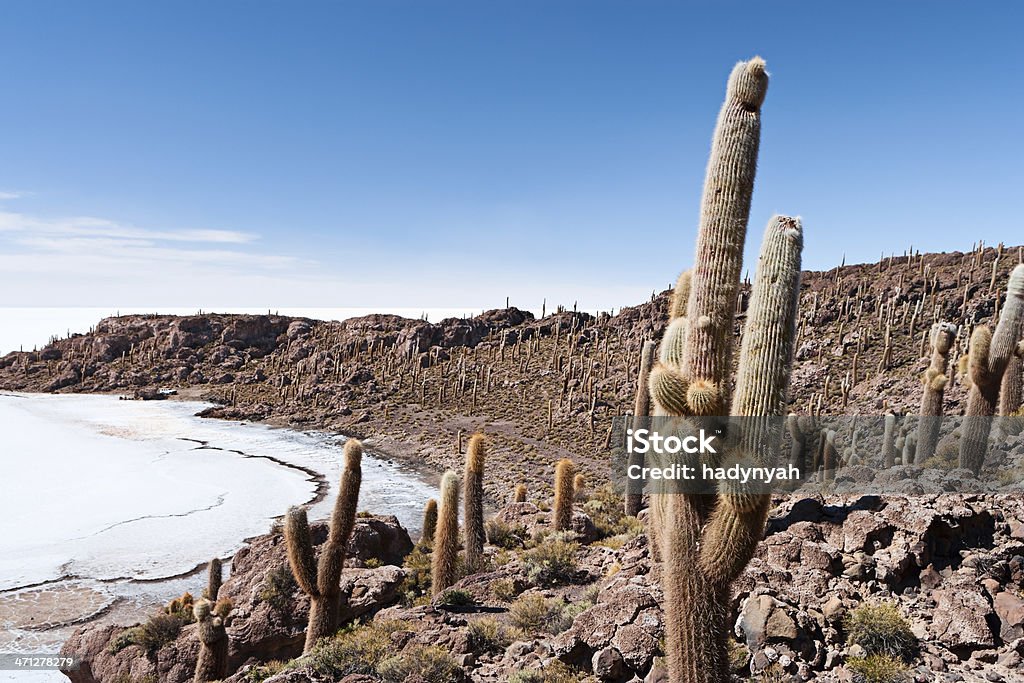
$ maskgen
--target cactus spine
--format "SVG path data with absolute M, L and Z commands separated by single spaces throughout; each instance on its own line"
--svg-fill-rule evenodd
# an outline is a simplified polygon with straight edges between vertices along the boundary
M 557 462 L 555 473 L 553 519 L 553 527 L 555 531 L 565 531 L 571 529 L 573 507 L 575 466 L 570 459 L 563 459 Z
M 968 370 L 970 385 L 966 413 L 960 445 L 959 466 L 980 474 L 984 461 L 992 418 L 995 414 L 999 400 L 999 391 L 1003 375 L 1020 341 L 1021 324 L 1024 319 L 1024 265 L 1017 265 L 1011 273 L 1007 287 L 1006 298 L 994 334 L 988 326 L 978 326 L 972 334 L 969 347 Z
M 213 603 L 206 599 L 202 599 L 193 606 L 193 613 L 198 624 L 198 636 L 200 647 L 193 683 L 204 683 L 221 680 L 227 676 L 229 643 L 225 622 L 227 615 L 214 614 L 212 608 Z
M 343 456 L 344 466 L 337 498 L 332 512 L 328 537 L 321 550 L 319 561 L 315 559 L 306 513 L 303 508 L 291 508 L 286 516 L 285 537 L 290 565 L 297 584 L 310 598 L 310 610 L 304 652 L 310 652 L 319 639 L 332 635 L 338 629 L 340 614 L 340 582 L 346 550 L 354 528 L 361 482 L 362 444 L 354 438 L 345 443 Z
M 705 183 L 700 230 L 685 323 L 671 322 L 663 341 L 662 361 L 651 375 L 651 393 L 657 415 L 724 415 L 727 407 L 725 393 L 730 366 L 733 329 L 743 251 L 759 143 L 760 113 L 768 82 L 763 60 L 757 58 L 734 67 L 717 125 Z M 768 497 L 726 488 L 712 501 L 710 496 L 658 493 L 651 513 L 657 511 L 666 609 L 666 649 L 669 679 L 676 683 L 719 683 L 730 678 L 725 647 L 730 584 L 748 562 L 763 532 Z M 798 219 L 775 216 L 769 224 L 755 278 L 742 348 L 732 414 L 753 417 L 739 438 L 740 455 L 760 460 L 774 457 L 786 404 L 794 340 L 802 235 Z M 682 335 L 682 362 L 665 363 L 668 345 Z M 675 328 L 685 325 L 684 335 Z
M 918 462 L 922 462 L 933 455 L 938 441 L 940 421 L 943 411 L 944 390 L 948 382 L 948 355 L 955 339 L 958 330 L 956 325 L 946 322 L 940 322 L 932 326 L 929 338 L 932 351 L 929 366 L 921 380 L 924 385 L 918 429 L 917 446 L 914 457 Z
M 463 487 L 464 487 L 464 525 L 466 566 L 472 571 L 483 565 L 483 551 L 486 540 L 486 534 L 484 526 L 483 493 L 483 485 L 485 450 L 483 434 L 478 433 L 473 435 L 469 441 L 465 463 Z
M 432 544 L 433 539 L 437 524 L 438 516 L 438 507 L 436 499 L 430 498 L 426 503 L 424 509 L 421 543 Z
M 458 533 L 459 482 L 455 472 L 447 471 L 442 477 L 440 489 L 440 501 L 437 525 L 434 536 L 432 556 L 432 593 L 435 597 L 456 582 L 459 546 Z

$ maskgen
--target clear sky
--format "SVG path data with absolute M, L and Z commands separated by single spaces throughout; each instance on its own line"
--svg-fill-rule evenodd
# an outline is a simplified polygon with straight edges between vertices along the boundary
M 1024 243 L 1021 225 L 1024 89 L 1021 3 L 915 2 L 673 2 L 588 0 L 289 2 L 252 1 L 152 2 L 6 0 L 0 8 L 0 306 L 497 308 L 507 297 L 524 308 L 539 309 L 542 300 L 594 309 L 634 304 L 667 285 L 691 262 L 706 157 L 727 74 L 735 62 L 760 53 L 773 76 L 764 108 L 762 148 L 747 253 L 752 269 L 763 226 L 775 211 L 804 217 L 807 266 L 819 269 L 913 246 L 928 250 L 968 249 L 975 239 Z

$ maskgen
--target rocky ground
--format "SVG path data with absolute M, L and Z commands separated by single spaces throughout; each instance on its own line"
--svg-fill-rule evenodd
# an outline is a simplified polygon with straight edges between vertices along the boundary
M 607 448 L 612 417 L 631 412 L 640 347 L 663 331 L 669 294 L 662 291 L 645 304 L 598 316 L 560 310 L 539 319 L 514 307 L 436 323 L 379 315 L 332 323 L 270 315 L 127 316 L 102 320 L 91 333 L 55 340 L 45 348 L 0 358 L 0 388 L 27 391 L 110 392 L 153 399 L 163 387 L 216 402 L 207 415 L 329 430 L 364 438 L 373 448 L 432 470 L 461 469 L 467 436 L 480 429 L 490 438 L 486 492 L 509 528 L 526 527 L 523 538 L 532 539 L 549 500 L 555 461 L 569 456 L 582 468 L 593 492 L 610 477 Z M 736 587 L 733 603 L 736 674 L 771 680 L 854 680 L 846 660 L 861 653 L 847 639 L 843 620 L 857 605 L 889 600 L 909 622 L 917 639 L 908 674 L 920 681 L 1017 680 L 1024 648 L 1024 528 L 1020 497 L 981 495 L 976 487 L 958 495 L 875 496 L 834 494 L 826 498 L 793 496 L 773 510 L 765 542 Z M 657 575 L 636 524 L 598 540 L 586 520 L 611 533 L 592 502 L 579 504 L 581 537 L 571 546 L 572 572 L 554 582 L 536 575 L 531 548 L 492 549 L 491 571 L 462 579 L 470 604 L 423 604 L 415 599 L 418 556 L 379 558 L 348 573 L 353 595 L 368 596 L 359 609 L 384 631 L 391 653 L 413 659 L 438 644 L 455 662 L 449 680 L 508 680 L 513 671 L 544 668 L 549 680 L 661 680 L 657 663 L 662 622 Z M 884 410 L 913 414 L 921 400 L 920 376 L 927 364 L 924 336 L 934 320 L 949 320 L 961 326 L 950 361 L 954 368 L 974 325 L 994 321 L 1009 270 L 1020 261 L 1020 249 L 999 247 L 947 254 L 907 254 L 878 262 L 804 274 L 791 404 L 798 414 L 877 415 Z M 256 663 L 297 656 L 307 605 L 297 592 L 273 608 L 261 595 L 268 577 L 283 561 L 280 536 L 270 535 L 239 554 L 223 591 L 236 603 L 231 627 L 233 682 L 271 675 Z M 110 653 L 117 629 L 83 627 L 66 649 L 88 653 L 89 667 L 78 674 L 79 681 L 188 680 L 197 647 L 192 627 L 148 655 L 135 645 Z M 328 663 L 299 660 L 273 681 L 335 680 Z M 1024 439 L 1008 439 L 993 467 L 1008 471 L 1024 466 Z M 874 476 L 874 442 L 864 440 L 861 467 L 850 467 L 847 481 Z M 945 394 L 946 413 L 962 415 L 966 390 L 955 375 Z M 506 507 L 511 487 L 526 482 L 531 502 Z M 544 614 L 545 629 L 523 628 L 522 613 L 529 607 Z M 905 467 L 885 480 L 925 481 L 921 468 Z M 738 333 L 745 322 L 742 304 L 735 320 Z M 579 674 L 561 674 L 559 661 Z
M 516 672 L 535 671 L 549 681 L 665 681 L 660 660 L 663 625 L 658 565 L 652 565 L 645 535 L 635 526 L 599 541 L 597 537 L 605 498 L 578 503 L 574 534 L 525 550 L 517 539 L 502 538 L 507 548 L 489 547 L 489 568 L 460 580 L 444 599 L 415 599 L 423 568 L 416 552 L 400 567 L 411 544 L 392 519 L 363 520 L 351 547 L 357 567 L 344 572 L 345 616 L 373 620 L 341 640 L 350 646 L 280 664 L 300 655 L 308 600 L 293 584 L 268 596 L 269 575 L 288 570 L 281 534 L 258 538 L 235 558 L 234 571 L 219 593 L 235 603 L 230 629 L 232 682 L 283 682 L 427 680 L 507 681 Z M 977 496 L 897 498 L 861 497 L 781 499 L 770 517 L 765 541 L 735 587 L 729 619 L 735 630 L 730 647 L 736 676 L 767 680 L 856 681 L 847 663 L 861 654 L 849 638 L 848 618 L 860 605 L 894 604 L 915 636 L 903 681 L 1021 681 L 1024 652 L 1024 504 L 1020 499 Z M 198 646 L 193 624 L 148 655 L 138 644 L 110 652 L 122 628 L 85 626 L 63 649 L 84 655 L 90 664 L 70 677 L 77 683 L 155 680 L 182 683 L 191 679 Z M 496 519 L 525 539 L 545 533 L 551 515 L 532 503 L 517 503 L 500 510 Z M 423 673 L 446 671 L 441 678 L 394 678 L 344 672 L 393 671 L 397 664 L 381 665 L 367 634 L 382 638 L 392 662 L 424 666 Z

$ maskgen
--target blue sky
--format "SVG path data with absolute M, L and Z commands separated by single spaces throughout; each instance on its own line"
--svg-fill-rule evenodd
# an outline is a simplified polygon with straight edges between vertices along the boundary
M 541 299 L 594 309 L 629 305 L 668 285 L 692 257 L 706 155 L 728 73 L 735 62 L 760 53 L 773 76 L 764 108 L 763 139 L 747 252 L 752 270 L 762 229 L 773 212 L 803 216 L 808 268 L 875 259 L 883 251 L 968 249 L 976 238 L 1020 244 L 1023 138 L 1019 122 L 1024 103 L 1019 34 L 1024 12 L 1019 3 L 893 2 L 884 3 L 575 1 L 373 2 L 70 2 L 6 0 L 0 17 L 3 105 L 0 112 L 0 281 L 6 305 L 154 307 L 497 307 L 509 296 L 514 304 L 539 310 Z

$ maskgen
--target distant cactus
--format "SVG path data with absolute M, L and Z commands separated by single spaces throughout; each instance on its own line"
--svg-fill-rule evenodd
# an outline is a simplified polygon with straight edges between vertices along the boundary
M 585 475 L 581 473 L 577 473 L 573 480 L 573 484 L 574 500 L 581 501 L 585 499 L 586 479 Z
M 896 415 L 890 412 L 884 416 L 884 423 L 882 445 L 882 450 L 883 466 L 890 469 L 895 463 L 896 451 L 895 444 L 897 427 L 896 426 Z
M 433 538 L 436 528 L 438 517 L 438 507 L 436 499 L 430 498 L 426 503 L 424 509 L 422 531 L 421 542 L 428 544 L 432 544 Z
M 519 483 L 521 484 L 517 484 L 514 490 L 513 502 L 518 503 L 522 503 L 526 502 L 527 498 L 527 488 L 525 484 Z
M 214 613 L 211 600 L 202 599 L 194 604 L 193 612 L 198 626 L 197 634 L 200 644 L 200 648 L 193 683 L 205 683 L 222 680 L 227 676 L 229 643 L 226 627 L 227 611 L 230 611 L 230 603 L 227 603 L 227 610 L 221 610 L 222 614 Z
M 939 436 L 940 418 L 943 413 L 943 400 L 945 387 L 948 382 L 948 355 L 958 332 L 957 326 L 947 322 L 939 322 L 932 326 L 929 338 L 932 351 L 930 364 L 922 378 L 923 392 L 918 428 L 916 454 L 916 462 L 922 462 L 934 455 Z
M 571 528 L 573 511 L 575 467 L 572 461 L 568 459 L 563 459 L 557 462 L 555 473 L 553 516 L 553 527 L 555 531 L 565 531 Z
M 634 414 L 632 425 L 633 430 L 642 428 L 650 411 L 649 376 L 654 363 L 654 355 L 657 344 L 652 340 L 646 340 L 642 347 L 637 378 L 637 388 L 634 406 Z M 627 489 L 624 499 L 624 510 L 626 515 L 635 516 L 639 514 L 642 504 L 642 491 L 631 491 Z M 628 466 L 643 466 L 644 458 L 642 454 L 630 453 Z M 685 308 L 687 302 L 683 301 L 680 307 Z M 688 282 L 688 273 L 683 273 L 686 277 Z M 685 289 L 688 293 L 688 283 Z M 673 311 L 677 306 L 673 305 Z
M 458 567 L 458 551 L 459 547 L 458 532 L 459 482 L 455 472 L 447 471 L 442 478 L 440 488 L 440 502 L 437 526 L 434 536 L 432 555 L 432 593 L 435 598 L 456 582 Z
M 474 571 L 483 565 L 483 552 L 486 541 L 486 533 L 484 524 L 483 487 L 485 447 L 483 434 L 477 433 L 472 436 L 468 445 L 465 463 L 463 486 L 464 508 L 465 561 L 468 569 Z
M 212 558 L 208 565 L 208 585 L 204 596 L 211 601 L 216 601 L 222 582 L 222 564 L 221 560 L 217 558 Z
M 310 598 L 310 610 L 304 652 L 310 652 L 319 639 L 332 635 L 338 630 L 340 614 L 340 582 L 346 550 L 354 528 L 361 482 L 362 444 L 351 438 L 345 445 L 343 454 L 344 466 L 337 498 L 331 516 L 328 538 L 321 549 L 319 561 L 315 560 L 306 513 L 303 508 L 291 508 L 286 516 L 285 537 L 290 565 L 297 583 Z
M 978 326 L 972 334 L 968 354 L 968 373 L 970 384 L 966 413 L 960 445 L 960 467 L 970 470 L 976 474 L 980 473 L 984 462 L 992 418 L 995 414 L 999 401 L 999 391 L 1004 373 L 1020 341 L 1022 320 L 1024 320 L 1024 265 L 1017 265 L 1011 273 L 1007 287 L 1006 298 L 994 334 L 988 326 Z

